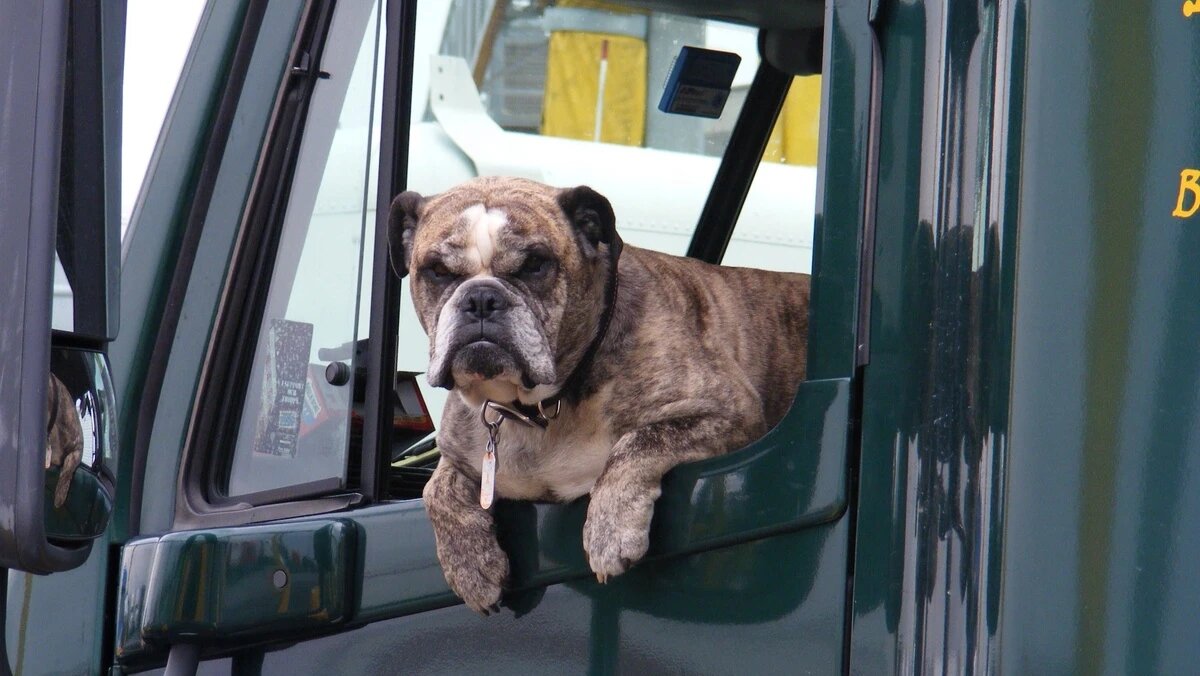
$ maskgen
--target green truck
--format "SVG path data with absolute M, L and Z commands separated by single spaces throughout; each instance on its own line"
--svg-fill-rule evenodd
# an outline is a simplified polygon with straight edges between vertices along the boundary
M 127 231 L 119 223 L 125 0 L 0 0 L 0 580 L 0 674 L 390 673 L 1195 673 L 1200 652 L 1200 269 L 1187 253 L 1200 244 L 1200 1 L 842 0 L 211 0 L 203 12 Z M 612 199 L 624 241 L 720 263 L 812 272 L 807 374 L 784 421 L 748 447 L 671 471 L 657 503 L 648 558 L 604 585 L 592 578 L 579 540 L 587 499 L 561 505 L 500 501 L 494 511 L 513 572 L 498 615 L 479 617 L 447 589 L 419 492 L 437 460 L 436 423 L 446 394 L 425 385 L 427 345 L 387 260 L 386 205 L 405 188 L 433 192 L 485 173 L 523 175 L 558 185 L 590 184 Z M 663 113 L 657 104 L 674 57 L 684 45 L 740 54 L 741 65 L 717 118 Z M 75 406 L 81 443 L 68 461 L 55 434 L 61 390 Z

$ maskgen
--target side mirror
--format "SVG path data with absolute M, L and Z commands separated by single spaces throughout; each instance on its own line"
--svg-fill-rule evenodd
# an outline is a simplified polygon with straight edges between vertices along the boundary
M 105 464 L 106 455 L 111 463 L 116 440 L 115 398 L 104 353 L 74 348 L 51 348 L 47 344 L 43 350 L 36 346 L 21 355 L 10 354 L 21 368 L 30 363 L 27 353 L 49 353 L 50 376 L 7 382 L 0 366 L 0 411 L 17 413 L 6 423 L 0 421 L 0 430 L 13 432 L 0 437 L 0 567 L 45 574 L 77 567 L 89 557 L 92 541 L 104 533 L 112 510 L 112 479 Z M 39 405 L 26 406 L 26 402 L 37 397 Z M 3 332 L 4 320 L 0 319 L 0 336 Z
M 32 6 L 22 0 L 0 0 L 0 70 L 10 75 L 0 90 L 0 275 L 0 467 L 0 567 L 43 574 L 75 568 L 87 561 L 93 540 L 104 532 L 112 506 L 111 478 L 103 460 L 115 450 L 114 396 L 103 351 L 115 334 L 119 242 L 120 104 L 125 2 L 50 0 Z M 69 316 L 52 322 L 56 266 L 70 287 Z

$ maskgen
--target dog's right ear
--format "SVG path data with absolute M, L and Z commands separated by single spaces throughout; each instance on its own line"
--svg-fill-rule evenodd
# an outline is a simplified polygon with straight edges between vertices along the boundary
M 413 191 L 407 191 L 396 196 L 391 205 L 389 219 L 389 255 L 392 267 L 399 278 L 406 277 L 411 262 L 412 248 L 416 230 L 426 201 L 421 195 Z

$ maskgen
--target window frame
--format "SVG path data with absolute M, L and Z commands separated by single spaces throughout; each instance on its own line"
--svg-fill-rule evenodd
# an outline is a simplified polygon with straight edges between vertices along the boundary
M 710 486 L 735 472 L 760 472 L 765 468 L 759 450 L 778 459 L 786 452 L 793 458 L 825 458 L 811 451 L 837 449 L 849 458 L 819 463 L 822 494 L 840 499 L 819 504 L 801 499 L 800 504 L 789 504 L 797 491 L 786 481 L 787 471 L 772 470 L 765 474 L 778 489 L 773 493 L 748 493 L 754 504 L 743 513 L 747 520 L 723 533 L 687 533 L 681 528 L 660 530 L 649 559 L 664 555 L 682 556 L 816 526 L 823 529 L 810 551 L 824 569 L 844 567 L 840 555 L 849 554 L 848 565 L 854 564 L 854 497 L 845 492 L 857 482 L 855 471 L 857 405 L 851 390 L 861 388 L 861 374 L 847 371 L 846 355 L 854 356 L 854 321 L 865 262 L 858 257 L 871 254 L 860 247 L 868 219 L 873 217 L 871 187 L 862 184 L 873 179 L 872 159 L 874 150 L 863 145 L 877 101 L 864 105 L 871 78 L 879 63 L 846 58 L 846 48 L 862 49 L 862 40 L 842 42 L 825 33 L 825 54 L 832 54 L 831 43 L 837 44 L 839 59 L 827 64 L 824 73 L 821 110 L 822 127 L 818 173 L 813 271 L 814 292 L 820 290 L 824 299 L 813 298 L 814 307 L 822 302 L 833 310 L 828 317 L 813 310 L 829 335 L 830 354 L 821 354 L 822 382 L 803 382 L 801 394 L 808 390 L 807 415 L 798 430 L 819 430 L 821 422 L 835 418 L 840 435 L 785 432 L 776 448 L 743 449 L 718 458 L 682 466 L 669 473 L 656 519 L 676 524 L 701 522 L 717 513 L 724 518 L 730 511 L 702 513 L 692 509 L 692 496 L 699 494 L 693 487 Z M 138 541 L 126 549 L 128 558 L 122 563 L 122 589 L 118 594 L 119 608 L 143 610 L 136 593 L 149 587 L 140 583 L 169 578 L 169 557 L 156 555 L 166 547 L 185 540 L 220 547 L 238 537 L 272 537 L 276 534 L 299 532 L 302 528 L 353 525 L 355 536 L 341 546 L 357 562 L 349 583 L 360 598 L 349 625 L 343 619 L 328 619 L 317 631 L 339 632 L 355 626 L 451 605 L 455 599 L 436 572 L 432 532 L 420 501 L 410 500 L 352 512 L 244 529 L 221 529 L 202 534 L 185 533 Z M 543 542 L 538 547 L 551 546 L 547 533 L 578 532 L 586 505 L 522 504 L 520 510 L 503 509 L 516 503 L 502 503 L 497 512 L 501 530 L 540 533 Z M 225 514 L 205 514 L 183 526 L 230 525 L 338 510 L 330 497 L 287 504 L 234 508 Z M 384 204 L 405 185 L 407 123 L 392 126 L 380 152 L 379 204 Z M 586 578 L 588 571 L 577 557 L 564 562 L 552 557 L 554 564 L 531 573 L 514 567 L 516 583 L 524 589 Z M 137 660 L 146 654 L 156 655 L 167 644 L 142 644 L 144 626 L 131 612 L 117 641 Z M 385 304 L 387 285 L 394 291 L 397 280 L 391 276 L 383 250 L 376 248 L 373 278 L 383 280 L 378 303 L 373 289 L 371 321 L 399 304 Z M 213 648 L 226 651 L 239 641 L 260 646 L 279 639 L 274 617 L 263 617 L 252 632 Z M 412 1 L 389 0 L 387 13 L 389 24 L 413 27 Z M 851 585 L 845 584 L 845 606 L 838 606 L 845 616 L 843 639 L 849 636 Z M 396 331 L 394 323 L 374 321 L 369 325 L 372 338 Z M 828 416 L 840 407 L 812 400 L 836 392 L 843 416 Z M 408 88 L 408 78 L 384 78 L 401 84 L 388 97 L 403 108 L 409 101 L 396 101 L 395 92 Z M 221 590 L 221 576 L 234 571 L 210 570 L 211 588 Z M 834 130 L 827 123 L 831 108 L 847 115 Z M 363 452 L 379 460 L 381 443 L 363 444 Z M 152 627 L 157 636 L 176 629 L 176 623 L 158 623 Z M 395 351 L 377 341 L 381 364 Z M 191 655 L 194 662 L 208 641 L 194 637 L 197 648 Z M 389 110 L 382 119 L 401 119 L 400 110 Z M 842 11 L 832 3 L 827 6 L 827 19 Z M 827 273 L 835 277 L 828 286 L 816 286 Z M 778 612 L 794 612 L 797 606 L 787 603 Z M 434 575 L 412 575 L 413 570 L 435 571 Z M 377 226 L 386 222 L 386 215 L 377 211 Z M 848 259 L 852 265 L 830 265 L 826 271 L 820 263 L 845 263 Z M 397 534 L 406 537 L 404 546 L 395 546 Z M 409 12 L 400 24 L 401 5 Z M 843 580 L 853 582 L 852 566 Z M 829 154 L 829 143 L 842 153 Z M 401 72 L 411 79 L 411 65 Z M 378 378 L 389 371 L 374 368 Z M 183 654 L 188 644 L 175 644 Z M 123 637 L 140 642 L 121 643 Z M 389 150 L 399 149 L 399 154 L 389 156 Z M 190 462 L 185 454 L 184 472 Z M 814 353 L 810 344 L 810 368 Z M 177 515 L 174 527 L 182 525 Z M 395 171 L 387 174 L 389 163 Z
M 382 111 L 380 118 L 380 147 L 372 269 L 371 295 L 368 318 L 367 380 L 365 393 L 364 422 L 359 483 L 360 492 L 368 504 L 385 499 L 393 428 L 392 419 L 381 414 L 385 410 L 392 410 L 393 376 L 395 372 L 400 308 L 400 281 L 390 266 L 388 230 L 389 208 L 393 197 L 407 188 L 410 132 L 412 111 L 412 90 L 417 14 L 416 0 L 386 0 L 385 25 L 396 29 L 386 31 Z
M 343 453 L 339 473 L 274 487 L 234 492 L 234 474 L 256 464 L 248 447 L 254 443 L 242 426 L 256 414 L 252 395 L 260 386 L 264 343 L 272 318 L 286 320 L 296 299 L 297 283 L 311 253 L 309 238 L 320 215 L 318 200 L 328 181 L 341 115 L 352 105 L 367 103 L 369 117 L 375 118 L 376 87 L 381 70 L 382 4 L 379 0 L 358 0 L 355 6 L 335 2 L 327 13 L 317 9 L 313 25 L 305 25 L 310 15 L 302 16 L 275 106 L 254 185 L 255 190 L 243 215 L 234 256 L 244 251 L 251 281 L 235 281 L 232 271 L 225 289 L 246 294 L 246 320 L 232 324 L 239 333 L 234 358 L 240 362 L 230 370 L 243 380 L 222 398 L 226 411 L 221 418 L 232 426 L 216 444 L 229 451 L 213 454 L 204 486 L 209 504 L 219 506 L 244 504 L 265 505 L 309 496 L 357 492 L 351 457 Z M 344 58 L 349 51 L 351 58 L 344 77 L 345 96 L 339 99 L 335 92 L 315 93 L 318 81 L 331 77 L 325 70 L 346 69 Z M 379 119 L 371 119 L 363 152 L 361 135 L 355 136 L 354 156 L 366 162 L 377 161 L 370 134 Z M 370 98 L 351 98 L 354 79 L 370 82 Z M 364 244 L 360 244 L 352 279 L 361 280 L 366 271 L 357 265 L 365 262 Z M 304 127 L 322 119 L 329 122 L 328 114 L 334 113 L 333 125 L 314 127 L 310 138 Z M 367 175 L 354 199 L 360 205 L 373 178 Z M 373 237 L 375 223 L 361 227 L 364 241 Z M 341 389 L 348 394 L 361 386 L 349 383 Z M 347 331 L 345 344 L 353 344 L 358 337 Z M 281 146 L 274 152 L 266 146 L 273 141 Z M 325 47 L 331 40 L 334 53 L 325 54 Z M 340 257 L 336 264 L 346 268 L 347 259 Z M 360 212 L 355 221 L 364 222 L 367 216 Z M 352 306 L 357 310 L 363 304 L 356 298 Z M 293 466 L 308 475 L 311 468 Z M 360 43 L 350 39 L 362 31 Z M 350 16 L 340 15 L 337 10 L 350 10 Z M 264 189 L 262 201 L 253 200 Z M 348 417 L 349 409 L 335 414 Z M 369 51 L 367 63 L 359 61 Z
M 243 214 L 214 332 L 212 362 L 224 371 L 219 390 L 200 398 L 201 410 L 211 410 L 221 424 L 197 426 L 198 435 L 213 435 L 209 443 L 197 442 L 200 447 L 232 449 L 236 447 L 238 430 L 264 311 L 266 306 L 312 95 L 320 77 L 319 66 L 333 17 L 335 3 L 324 0 L 309 1 L 299 23 L 266 134 L 251 193 Z M 231 499 L 226 497 L 221 482 L 231 469 L 233 453 L 213 453 L 205 465 L 204 494 L 208 503 L 216 507 L 246 503 L 274 502 L 330 489 L 329 481 L 318 481 Z
M 331 0 L 309 0 L 302 12 L 281 77 L 246 205 L 243 209 L 209 345 L 200 374 L 195 403 L 183 451 L 174 525 L 201 526 L 233 525 L 293 516 L 324 513 L 362 502 L 361 494 L 344 488 L 342 478 L 323 479 L 230 498 L 224 495 L 223 478 L 232 462 L 247 385 L 275 263 L 312 94 L 321 75 L 320 64 L 336 3 Z M 262 19 L 260 10 L 256 18 L 248 17 L 236 52 L 245 58 L 231 66 L 231 80 L 244 72 L 257 43 L 258 29 L 250 24 Z M 227 89 L 222 105 L 229 104 L 228 117 L 236 110 L 240 86 Z M 379 162 L 390 162 L 387 151 L 381 151 Z M 394 31 L 385 31 L 391 51 Z
M 413 0 L 385 0 L 384 73 L 370 302 L 363 431 L 358 486 L 346 490 L 326 479 L 225 499 L 218 483 L 231 462 L 249 372 L 269 283 L 308 102 L 317 72 L 284 76 L 238 239 L 200 383 L 181 470 L 183 524 L 206 526 L 248 523 L 286 517 L 319 514 L 388 500 L 386 489 L 392 432 L 391 421 L 380 413 L 391 404 L 391 375 L 395 370 L 401 283 L 389 267 L 387 235 L 388 204 L 407 184 L 411 95 L 417 11 Z M 690 257 L 720 263 L 793 77 L 763 58 L 711 186 L 688 252 Z M 317 64 L 333 11 L 330 0 L 309 0 L 287 65 L 290 69 L 315 35 L 321 43 L 311 63 Z M 818 165 L 817 203 L 823 202 L 824 152 Z M 822 151 L 828 132 L 825 121 L 827 83 L 822 99 Z M 823 28 L 817 26 L 807 35 L 820 42 Z M 813 277 L 817 280 L 817 247 L 814 243 Z M 304 96 L 295 101 L 296 87 L 303 87 Z M 311 26 L 325 22 L 318 35 Z M 858 282 L 858 268 L 851 274 Z

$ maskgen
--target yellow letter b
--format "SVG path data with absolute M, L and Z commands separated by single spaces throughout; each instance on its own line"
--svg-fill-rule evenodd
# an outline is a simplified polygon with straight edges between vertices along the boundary
M 1200 211 L 1200 170 L 1194 169 L 1183 169 L 1181 173 L 1180 184 L 1176 209 L 1171 214 L 1176 217 L 1188 218 Z M 1192 194 L 1190 207 L 1185 208 L 1188 193 Z

